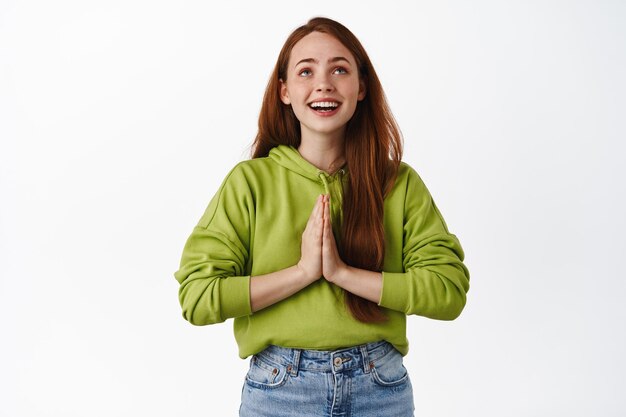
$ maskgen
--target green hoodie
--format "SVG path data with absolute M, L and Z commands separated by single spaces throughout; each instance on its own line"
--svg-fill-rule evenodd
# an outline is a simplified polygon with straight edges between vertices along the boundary
M 457 317 L 464 307 L 469 286 L 469 273 L 463 262 L 464 252 L 456 236 L 450 233 L 428 190 L 416 172 L 407 163 L 401 163 L 396 181 L 384 204 L 385 254 L 383 269 L 383 288 L 380 304 L 389 319 L 382 323 L 362 323 L 352 317 L 344 302 L 344 290 L 322 278 L 286 299 L 254 313 L 250 306 L 250 276 L 262 275 L 295 265 L 300 259 L 301 236 L 318 195 L 326 193 L 331 195 L 331 218 L 336 237 L 341 218 L 342 190 L 348 183 L 344 169 L 330 176 L 305 160 L 295 148 L 282 145 L 272 149 L 267 157 L 242 161 L 231 170 L 188 239 L 184 248 L 179 270 L 173 274 L 180 284 L 179 297 L 185 319 L 196 325 L 214 324 L 234 317 L 234 331 L 241 359 L 257 353 L 271 344 L 293 348 L 331 350 L 383 340 L 390 342 L 405 356 L 409 350 L 406 332 L 406 315 L 414 314 L 436 319 L 451 320 Z

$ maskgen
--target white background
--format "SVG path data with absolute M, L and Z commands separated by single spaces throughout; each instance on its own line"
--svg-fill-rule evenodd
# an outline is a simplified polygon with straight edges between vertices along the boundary
M 472 284 L 465 311 L 457 321 L 443 322 L 410 316 L 408 326 L 411 349 L 405 361 L 414 385 L 417 416 L 622 416 L 626 412 L 625 247 L 626 3 L 619 1 L 534 1 L 298 2 L 120 1 L 0 1 L 0 413 L 2 417 L 59 416 L 236 416 L 247 362 L 238 358 L 231 323 L 196 328 L 182 319 L 174 276 L 186 238 L 231 166 L 248 157 L 264 89 L 285 37 L 315 14 L 327 16 L 346 24 L 362 41 L 378 72 L 405 138 L 405 160 L 421 174 L 449 225 L 464 246 Z

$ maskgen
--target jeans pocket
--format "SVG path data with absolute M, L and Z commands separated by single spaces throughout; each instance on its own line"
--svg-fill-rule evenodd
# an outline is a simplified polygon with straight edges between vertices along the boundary
M 370 373 L 375 383 L 381 386 L 388 387 L 397 386 L 407 382 L 409 377 L 406 369 L 403 364 L 403 357 L 396 349 L 392 349 L 391 351 L 382 357 L 372 362 L 372 367 Z
M 255 388 L 268 389 L 276 388 L 282 386 L 287 380 L 288 373 L 286 367 L 272 362 L 258 355 L 254 355 L 251 360 L 250 368 L 245 379 L 247 384 Z

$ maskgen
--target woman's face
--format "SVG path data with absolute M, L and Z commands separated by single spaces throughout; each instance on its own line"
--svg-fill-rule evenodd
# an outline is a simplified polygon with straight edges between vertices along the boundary
M 356 61 L 350 51 L 333 36 L 319 32 L 312 32 L 294 45 L 289 59 L 286 80 L 281 80 L 281 101 L 291 106 L 301 125 L 302 139 L 314 135 L 343 136 L 346 124 L 355 112 L 357 102 L 365 98 L 365 88 L 359 77 Z

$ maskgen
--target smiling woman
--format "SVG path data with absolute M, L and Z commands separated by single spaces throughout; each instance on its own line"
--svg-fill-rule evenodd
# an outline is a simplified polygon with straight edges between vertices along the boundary
M 413 416 L 412 384 L 402 361 L 407 352 L 406 316 L 412 314 L 451 321 L 463 311 L 469 286 L 469 272 L 463 263 L 464 253 L 456 236 L 450 233 L 436 204 L 418 174 L 402 160 L 402 140 L 371 62 L 357 38 L 339 22 L 317 17 L 295 30 L 285 42 L 265 92 L 252 157 L 234 167 L 220 187 L 186 243 L 176 278 L 180 284 L 179 296 L 185 319 L 196 325 L 219 323 L 233 317 L 240 358 L 252 358 L 242 393 L 240 416 L 293 416 L 295 405 L 299 416 Z
M 345 134 L 346 125 L 354 113 L 357 103 L 365 97 L 365 86 L 359 75 L 355 59 L 350 51 L 333 36 L 322 32 L 313 32 L 295 44 L 291 52 L 285 78 L 280 80 L 281 87 L 280 92 L 282 102 L 291 106 L 301 125 L 301 134 L 307 136 L 316 136 L 334 141 L 341 140 Z

